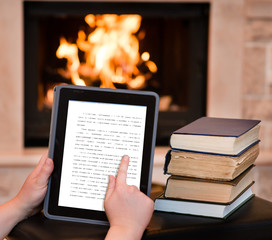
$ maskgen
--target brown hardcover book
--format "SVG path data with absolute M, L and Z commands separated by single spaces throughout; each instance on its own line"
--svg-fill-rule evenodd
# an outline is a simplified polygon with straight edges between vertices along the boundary
M 191 152 L 181 151 L 172 151 L 167 157 L 165 167 L 165 173 L 182 176 L 201 178 L 208 179 L 220 180 L 224 180 L 228 181 L 232 180 L 238 176 L 253 164 L 259 154 L 259 144 L 257 143 L 241 155 L 236 157 L 227 156 L 211 154 L 207 154 Z
M 175 198 L 189 200 L 221 203 L 228 204 L 235 200 L 242 193 L 254 183 L 253 176 L 253 167 L 251 167 L 243 173 L 232 181 L 221 181 L 201 179 L 197 178 L 193 178 L 177 176 L 170 176 L 167 181 L 165 191 L 165 198 Z

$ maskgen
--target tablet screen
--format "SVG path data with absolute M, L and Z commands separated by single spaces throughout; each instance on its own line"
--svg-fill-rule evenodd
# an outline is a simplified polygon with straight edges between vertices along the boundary
M 107 224 L 107 219 L 104 209 L 104 201 L 107 188 L 109 175 L 116 175 L 123 155 L 128 155 L 130 159 L 127 176 L 127 184 L 136 186 L 145 194 L 150 195 L 152 175 L 153 159 L 157 122 L 159 98 L 157 94 L 150 92 L 114 89 L 105 89 L 90 87 L 83 87 L 67 85 L 62 85 L 55 88 L 54 100 L 51 123 L 49 150 L 49 156 L 54 162 L 54 170 L 51 176 L 44 204 L 44 212 L 47 217 L 53 219 L 85 222 L 103 224 Z
M 68 109 L 64 148 L 59 197 L 58 206 L 80 208 L 92 210 L 103 211 L 104 200 L 108 182 L 108 176 L 112 175 L 116 176 L 121 159 L 124 154 L 130 156 L 130 164 L 128 169 L 127 184 L 140 187 L 140 181 L 142 161 L 146 114 L 146 106 L 124 105 L 120 104 L 74 101 L 69 100 Z

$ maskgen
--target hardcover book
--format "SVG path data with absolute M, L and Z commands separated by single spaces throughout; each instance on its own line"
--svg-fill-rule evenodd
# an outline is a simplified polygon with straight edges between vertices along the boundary
M 241 119 L 221 118 L 202 117 L 191 123 L 177 130 L 171 134 L 170 141 L 170 145 L 172 149 L 188 151 L 192 151 L 217 154 L 237 156 L 241 154 L 254 144 L 259 141 L 258 138 L 260 126 L 260 120 Z
M 253 165 L 255 161 L 259 154 L 259 144 L 257 143 L 250 148 L 239 156 L 228 156 L 215 154 L 195 153 L 197 152 L 179 151 L 171 150 L 166 154 L 164 170 L 164 173 L 167 174 L 199 178 L 219 180 L 231 181 L 252 165 Z
M 232 202 L 254 183 L 253 170 L 252 166 L 243 173 L 232 181 L 220 181 L 195 178 L 176 176 L 170 176 L 167 181 L 165 189 L 165 198 L 176 198 L 181 199 L 208 202 L 212 202 L 228 204 Z
M 189 201 L 176 199 L 172 199 L 166 198 L 162 195 L 158 198 L 155 199 L 155 204 L 154 209 L 157 211 L 170 212 L 184 214 L 202 216 L 218 218 L 225 218 L 227 217 L 254 196 L 250 188 L 244 192 L 241 196 L 231 203 L 229 204 L 207 203 L 203 202 Z

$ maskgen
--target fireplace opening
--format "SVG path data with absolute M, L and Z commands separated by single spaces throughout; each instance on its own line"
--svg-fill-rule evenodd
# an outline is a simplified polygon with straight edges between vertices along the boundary
M 171 132 L 205 114 L 206 107 L 207 50 L 208 34 L 209 4 L 203 3 L 191 4 L 187 3 L 100 2 L 24 2 L 25 61 L 25 146 L 48 146 L 52 98 L 51 94 L 54 86 L 61 84 L 75 84 L 100 87 L 107 87 L 154 91 L 160 95 L 160 107 L 157 136 L 157 145 L 168 145 Z M 105 68 L 105 60 L 101 66 L 99 59 L 107 59 Z M 59 53 L 61 49 L 66 49 L 65 53 Z M 103 46 L 104 39 L 108 40 Z M 126 26 L 129 30 L 123 30 Z

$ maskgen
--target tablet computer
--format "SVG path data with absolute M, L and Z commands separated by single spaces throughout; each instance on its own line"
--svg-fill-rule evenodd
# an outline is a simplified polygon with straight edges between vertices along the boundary
M 150 195 L 152 175 L 153 159 L 157 122 L 159 97 L 156 93 L 143 91 L 108 89 L 93 87 L 84 87 L 68 85 L 62 85 L 54 88 L 54 98 L 52 112 L 49 146 L 49 156 L 54 162 L 54 170 L 50 178 L 44 205 L 44 211 L 46 218 L 100 224 L 109 224 L 104 209 L 104 199 L 107 188 L 109 175 L 116 175 L 123 155 L 128 155 L 130 159 L 127 176 L 127 184 L 136 186 L 145 194 Z

